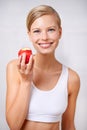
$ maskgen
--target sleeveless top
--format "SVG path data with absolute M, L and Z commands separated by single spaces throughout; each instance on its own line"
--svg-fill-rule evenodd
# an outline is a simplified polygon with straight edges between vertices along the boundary
M 28 120 L 42 122 L 57 122 L 61 121 L 62 115 L 65 111 L 68 103 L 68 90 L 67 86 L 68 78 L 68 68 L 66 66 L 62 65 L 62 71 L 60 76 L 58 80 L 58 81 L 53 89 L 46 91 L 41 90 L 37 88 L 34 84 L 35 83 L 32 83 L 31 90 L 31 94 L 29 106 L 28 114 L 26 118 Z

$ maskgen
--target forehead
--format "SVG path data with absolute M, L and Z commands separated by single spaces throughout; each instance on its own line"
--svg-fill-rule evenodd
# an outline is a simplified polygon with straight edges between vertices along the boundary
M 57 19 L 55 15 L 44 15 L 38 18 L 32 23 L 31 28 L 31 29 L 34 28 L 44 27 L 53 26 L 58 26 Z

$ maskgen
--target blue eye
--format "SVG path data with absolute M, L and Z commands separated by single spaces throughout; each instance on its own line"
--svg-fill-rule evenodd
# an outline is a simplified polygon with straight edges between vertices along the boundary
M 39 30 L 34 30 L 33 32 L 35 33 L 39 33 L 41 31 Z
M 52 28 L 47 30 L 50 31 L 52 32 L 56 30 Z

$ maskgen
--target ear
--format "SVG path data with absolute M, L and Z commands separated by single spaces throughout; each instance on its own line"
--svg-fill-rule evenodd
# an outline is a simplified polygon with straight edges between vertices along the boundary
M 59 30 L 59 40 L 61 38 L 62 34 L 62 27 L 60 27 Z
M 31 42 L 31 35 L 30 31 L 27 31 L 27 33 L 29 37 L 29 38 Z

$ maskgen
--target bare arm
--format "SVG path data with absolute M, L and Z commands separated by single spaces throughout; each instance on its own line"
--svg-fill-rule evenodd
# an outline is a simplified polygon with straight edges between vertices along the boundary
M 69 70 L 69 75 L 68 90 L 69 94 L 68 99 L 68 105 L 67 109 L 63 115 L 62 122 L 62 130 L 77 130 L 75 129 L 74 120 L 76 106 L 76 102 L 79 90 L 80 86 L 80 81 L 79 77 L 77 73 L 71 70 Z
M 27 114 L 29 102 L 30 92 L 32 76 L 32 57 L 30 63 L 26 66 L 24 62 L 25 60 L 25 55 L 20 63 L 20 59 L 15 61 L 10 62 L 7 66 L 6 77 L 7 81 L 7 85 L 6 102 L 6 119 L 11 130 L 19 130 L 22 126 Z

